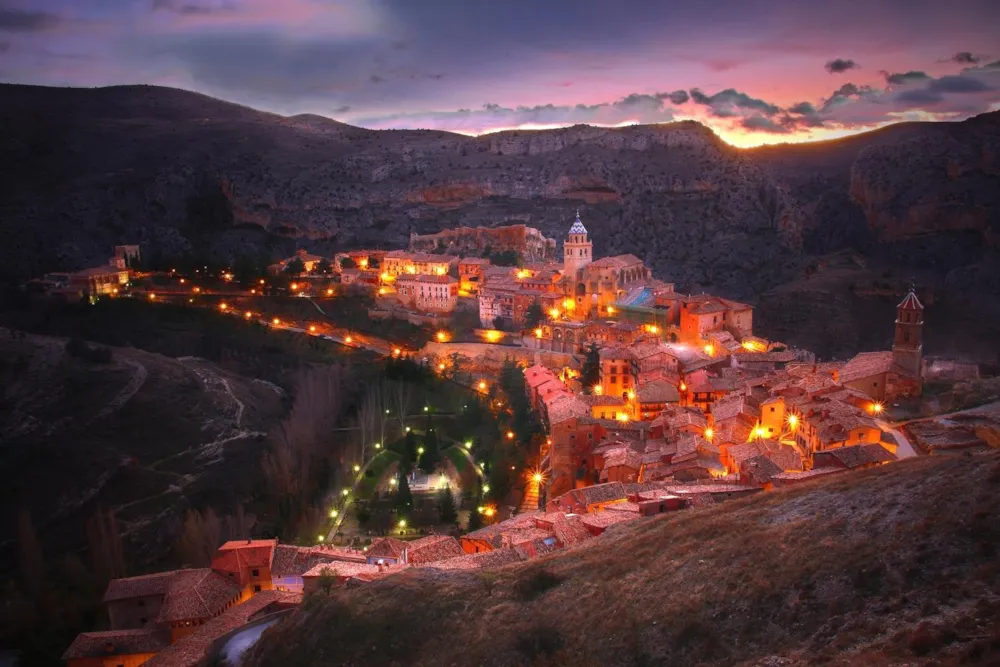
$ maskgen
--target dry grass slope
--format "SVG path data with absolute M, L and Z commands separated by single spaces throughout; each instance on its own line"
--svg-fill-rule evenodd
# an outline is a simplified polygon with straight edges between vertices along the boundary
M 340 590 L 328 599 L 313 599 L 286 622 L 267 632 L 249 660 L 256 667 L 322 665 L 781 665 L 987 665 L 1000 661 L 1000 521 L 1000 455 L 978 457 L 919 459 L 712 508 L 642 520 L 579 548 L 501 570 L 499 583 L 492 590 L 476 574 L 415 569 L 372 585 Z

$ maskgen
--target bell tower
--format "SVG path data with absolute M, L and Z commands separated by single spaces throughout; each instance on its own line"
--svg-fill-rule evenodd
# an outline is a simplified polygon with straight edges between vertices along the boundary
M 915 286 L 911 280 L 909 291 L 897 307 L 897 317 L 895 323 L 895 333 L 893 345 L 893 363 L 909 376 L 913 378 L 920 379 L 922 372 L 922 343 L 923 313 L 924 309 L 915 292 Z
M 580 270 L 592 262 L 592 243 L 588 239 L 588 233 L 580 219 L 579 211 L 577 211 L 576 218 L 569 231 L 567 239 L 564 243 L 564 275 L 576 278 Z

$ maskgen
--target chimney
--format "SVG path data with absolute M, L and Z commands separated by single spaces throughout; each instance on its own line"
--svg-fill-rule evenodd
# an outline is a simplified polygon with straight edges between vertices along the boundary
M 378 570 L 380 573 L 384 571 L 384 567 L 382 562 L 380 560 L 377 565 L 378 569 Z

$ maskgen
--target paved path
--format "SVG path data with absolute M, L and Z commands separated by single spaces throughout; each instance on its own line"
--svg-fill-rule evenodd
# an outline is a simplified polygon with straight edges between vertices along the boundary
M 892 434 L 898 444 L 896 455 L 898 459 L 911 458 L 919 455 L 905 436 L 901 429 L 895 427 L 882 420 L 875 420 L 881 430 Z

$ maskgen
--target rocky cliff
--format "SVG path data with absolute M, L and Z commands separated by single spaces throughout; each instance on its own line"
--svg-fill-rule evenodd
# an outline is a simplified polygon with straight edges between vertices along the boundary
M 632 252 L 642 257 L 658 276 L 691 290 L 705 289 L 756 302 L 772 288 L 800 278 L 815 256 L 850 248 L 892 268 L 923 269 L 939 285 L 981 283 L 984 270 L 995 259 L 1000 191 L 997 157 L 1000 140 L 1000 112 L 959 123 L 907 123 L 836 141 L 738 151 L 695 122 L 607 129 L 582 126 L 534 132 L 512 131 L 472 138 L 438 131 L 367 131 L 315 116 L 280 117 L 179 90 L 151 87 L 61 89 L 0 86 L 0 235 L 0 277 L 16 280 L 54 268 L 72 268 L 103 260 L 113 243 L 142 242 L 146 251 L 169 255 L 191 252 L 227 259 L 253 254 L 287 255 L 300 245 L 322 253 L 353 246 L 406 247 L 411 234 L 431 234 L 444 229 L 522 223 L 560 240 L 579 207 L 599 254 Z

